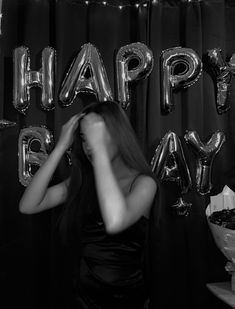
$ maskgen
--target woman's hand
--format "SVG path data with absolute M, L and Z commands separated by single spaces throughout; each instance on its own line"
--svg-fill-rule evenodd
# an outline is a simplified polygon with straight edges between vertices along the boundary
M 85 139 L 89 147 L 93 153 L 102 149 L 106 149 L 109 134 L 108 133 L 107 128 L 103 119 L 101 116 L 95 113 L 88 113 L 83 119 L 81 125 L 84 136 L 85 134 Z
M 80 113 L 71 117 L 62 127 L 60 135 L 57 146 L 62 148 L 65 151 L 71 146 L 73 142 L 73 138 L 74 132 L 78 126 L 79 120 L 85 115 Z

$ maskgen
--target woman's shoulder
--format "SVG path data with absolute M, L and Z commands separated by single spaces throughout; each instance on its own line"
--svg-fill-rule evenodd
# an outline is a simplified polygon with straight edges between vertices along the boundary
M 131 182 L 130 188 L 130 192 L 135 186 L 139 185 L 140 187 L 140 185 L 145 187 L 149 187 L 155 190 L 157 190 L 157 182 L 155 178 L 149 175 L 144 173 L 138 172 L 133 178 Z

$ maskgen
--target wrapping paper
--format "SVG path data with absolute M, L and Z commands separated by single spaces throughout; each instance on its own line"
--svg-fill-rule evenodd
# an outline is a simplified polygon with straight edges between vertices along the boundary
M 223 253 L 230 262 L 235 265 L 235 230 L 230 229 L 211 222 L 210 217 L 214 212 L 218 211 L 234 209 L 235 207 L 235 193 L 227 186 L 225 186 L 222 192 L 215 196 L 210 196 L 210 203 L 206 209 L 206 213 L 208 224 L 210 228 L 216 244 L 217 246 Z

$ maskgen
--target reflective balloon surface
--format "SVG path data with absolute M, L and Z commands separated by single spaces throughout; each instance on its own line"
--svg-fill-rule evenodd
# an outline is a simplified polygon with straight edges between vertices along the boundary
M 145 44 L 138 42 L 130 44 L 121 47 L 119 50 L 116 57 L 116 66 L 117 82 L 118 100 L 123 108 L 127 109 L 130 103 L 130 96 L 128 87 L 129 83 L 137 80 L 144 79 L 150 74 L 153 68 L 153 56 L 152 52 Z M 133 67 L 131 67 L 131 61 L 137 64 Z
M 32 171 L 33 167 L 40 167 L 44 162 L 47 158 L 49 153 L 53 146 L 53 138 L 51 133 L 44 127 L 28 127 L 21 130 L 19 137 L 18 144 L 18 155 L 19 164 L 18 162 L 19 169 L 18 171 L 20 183 L 25 186 L 27 186 L 31 180 L 33 176 Z M 32 149 L 33 147 L 33 143 L 39 143 L 39 147 L 37 147 L 37 151 Z
M 112 100 L 112 94 L 108 79 L 105 68 L 98 50 L 95 46 L 90 43 L 87 43 L 82 46 L 81 50 L 76 57 L 73 62 L 64 80 L 60 91 L 59 98 L 63 106 L 67 106 L 71 105 L 79 92 L 89 92 L 94 93 L 97 97 L 99 101 L 105 101 Z
M 176 181 L 179 185 L 181 189 L 181 193 L 187 193 L 191 185 L 191 178 L 190 174 L 184 155 L 180 140 L 177 135 L 173 132 L 169 131 L 169 132 L 165 134 L 157 148 L 156 147 L 155 153 L 151 161 L 152 170 L 156 175 L 160 181 L 166 180 L 171 181 Z
M 195 131 L 188 131 L 184 137 L 186 141 L 190 146 L 194 152 L 196 156 L 196 179 L 197 191 L 202 195 L 208 194 L 211 190 L 213 186 L 212 185 L 211 177 L 212 169 L 213 162 L 216 155 L 220 150 L 222 146 L 225 141 L 225 133 L 218 131 L 212 134 L 208 141 L 204 143 L 200 140 L 198 133 Z
M 0 119 L 0 130 L 11 127 L 15 126 L 16 124 L 17 123 L 6 120 L 2 119 L 1 121 Z
M 199 57 L 195 51 L 189 48 L 175 47 L 163 51 L 161 55 L 161 98 L 162 104 L 161 108 L 164 113 L 170 113 L 174 108 L 174 103 L 172 97 L 172 90 L 189 87 L 195 83 L 201 75 L 202 69 L 202 63 Z
M 227 64 L 223 56 L 220 48 L 215 48 L 208 51 L 207 56 L 207 60 L 210 67 L 210 73 L 216 84 L 216 90 L 217 94 L 216 105 L 218 113 L 221 114 L 229 110 L 230 108 L 229 98 L 231 93 L 231 89 L 234 73 L 235 75 L 235 55 L 234 53 Z
M 13 60 L 13 100 L 13 104 L 16 109 L 20 112 L 24 114 L 28 108 L 30 104 L 30 88 L 38 86 L 42 88 L 41 103 L 42 108 L 46 110 L 50 110 L 54 108 L 54 91 L 55 57 L 55 52 L 53 48 L 48 47 L 43 50 L 41 60 L 42 66 L 39 71 L 32 71 L 30 67 L 30 58 L 29 49 L 23 46 L 14 49 Z

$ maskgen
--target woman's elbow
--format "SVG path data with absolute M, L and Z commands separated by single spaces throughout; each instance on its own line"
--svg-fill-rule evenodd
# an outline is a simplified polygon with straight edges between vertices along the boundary
M 25 203 L 22 201 L 20 201 L 19 206 L 19 212 L 23 214 L 33 214 L 34 212 L 31 204 L 30 206 Z
M 19 212 L 23 214 L 29 214 L 29 211 L 24 205 L 20 203 L 19 206 Z

